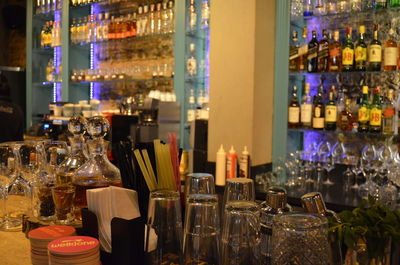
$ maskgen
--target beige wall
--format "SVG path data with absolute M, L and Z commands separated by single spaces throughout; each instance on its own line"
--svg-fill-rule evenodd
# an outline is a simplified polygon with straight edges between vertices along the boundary
M 221 143 L 227 152 L 232 144 L 238 153 L 242 151 L 244 146 L 247 146 L 252 156 L 252 165 L 258 165 L 271 162 L 272 146 L 272 125 L 274 66 L 274 52 L 275 0 L 232 0 L 228 1 L 222 0 L 212 0 L 210 59 L 210 108 L 208 154 L 208 161 L 215 161 L 215 154 Z

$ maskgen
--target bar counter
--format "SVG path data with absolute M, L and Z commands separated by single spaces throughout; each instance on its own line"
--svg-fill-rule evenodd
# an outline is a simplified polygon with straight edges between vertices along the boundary
M 0 258 L 1 256 L 0 264 L 5 265 L 30 265 L 31 263 L 29 254 L 30 244 L 28 239 L 26 238 L 24 233 L 20 232 L 8 232 L 0 231 Z

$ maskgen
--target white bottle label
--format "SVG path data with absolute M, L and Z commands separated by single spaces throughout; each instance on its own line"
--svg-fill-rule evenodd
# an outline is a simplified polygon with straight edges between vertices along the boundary
M 187 121 L 190 122 L 195 120 L 196 113 L 195 110 L 191 109 L 190 110 L 189 108 L 188 113 Z
M 326 107 L 326 116 L 325 118 L 327 122 L 336 122 L 337 120 L 337 108 L 338 107 L 329 105 L 327 106 Z
M 397 65 L 398 49 L 397 47 L 389 47 L 384 49 L 384 65 L 387 66 L 395 66 Z
M 304 104 L 301 105 L 301 122 L 304 123 L 310 123 L 312 118 L 312 106 L 313 105 L 304 103 Z
M 369 62 L 381 62 L 382 60 L 382 49 L 381 45 L 373 44 L 375 45 L 370 45 L 369 50 L 368 58 L 369 56 Z
M 300 110 L 299 107 L 289 107 L 289 123 L 299 123 Z

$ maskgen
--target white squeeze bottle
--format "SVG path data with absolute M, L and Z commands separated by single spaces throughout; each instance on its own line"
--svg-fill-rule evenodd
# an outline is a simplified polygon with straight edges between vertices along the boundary
M 223 186 L 225 185 L 226 173 L 226 153 L 224 149 L 222 143 L 216 155 L 216 185 L 219 186 Z
M 249 176 L 249 175 L 250 155 L 247 149 L 247 146 L 245 146 L 240 157 L 239 162 L 239 177 L 246 178 L 250 177 Z

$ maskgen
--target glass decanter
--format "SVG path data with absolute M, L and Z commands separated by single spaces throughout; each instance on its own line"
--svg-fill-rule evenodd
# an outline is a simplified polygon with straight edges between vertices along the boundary
M 73 179 L 73 183 L 76 188 L 74 203 L 74 205 L 77 210 L 76 215 L 77 219 L 81 219 L 80 213 L 79 209 L 87 207 L 86 190 L 91 189 L 105 187 L 112 185 L 121 186 L 121 177 L 119 169 L 109 161 L 106 154 L 108 143 L 103 139 L 109 130 L 110 126 L 108 121 L 103 116 L 96 116 L 88 119 L 88 134 L 91 136 L 92 140 L 88 141 L 89 153 L 89 158 L 75 173 Z
M 50 167 L 48 163 L 46 151 L 43 143 L 38 143 L 36 146 L 37 166 L 38 168 L 34 174 L 34 178 L 31 183 L 32 191 L 32 205 L 33 215 L 40 220 L 45 221 L 50 221 L 54 219 L 55 209 L 52 197 L 51 189 L 55 184 L 55 178 Z
M 88 159 L 84 149 L 85 140 L 83 135 L 86 133 L 87 125 L 87 121 L 84 117 L 80 116 L 75 116 L 70 119 L 68 123 L 68 130 L 73 136 L 69 138 L 71 149 L 70 154 L 66 158 L 59 166 L 56 175 L 56 179 L 57 185 L 69 184 L 72 183 L 72 177 L 76 170 L 84 164 Z

